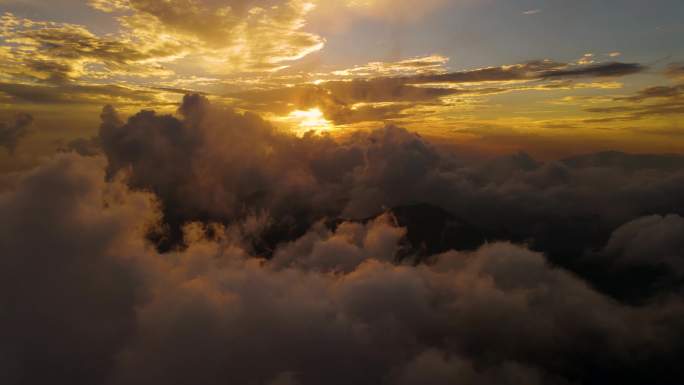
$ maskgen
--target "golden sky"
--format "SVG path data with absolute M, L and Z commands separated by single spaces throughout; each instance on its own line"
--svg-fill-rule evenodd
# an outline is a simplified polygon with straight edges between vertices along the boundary
M 183 94 L 194 92 L 244 112 L 256 112 L 283 129 L 301 135 L 308 131 L 338 135 L 389 124 L 405 127 L 437 142 L 484 155 L 525 151 L 543 159 L 601 150 L 637 152 L 680 152 L 684 145 L 682 125 L 684 109 L 684 67 L 682 60 L 681 26 L 676 17 L 683 7 L 675 1 L 656 1 L 647 12 L 635 1 L 620 1 L 621 9 L 579 0 L 573 8 L 556 0 L 538 4 L 529 1 L 475 0 L 432 0 L 419 2 L 378 0 L 58 0 L 1 0 L 0 5 L 0 143 L 7 149 L 0 152 L 4 170 L 23 167 L 76 139 L 89 139 L 97 129 L 101 107 L 111 103 L 127 116 L 145 108 L 173 114 Z M 646 12 L 636 27 L 627 21 Z

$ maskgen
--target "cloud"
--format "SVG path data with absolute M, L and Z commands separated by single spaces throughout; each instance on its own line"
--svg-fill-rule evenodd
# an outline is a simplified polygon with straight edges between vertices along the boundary
M 681 80 L 684 79 L 684 64 L 680 63 L 672 63 L 666 68 L 665 72 L 666 76 L 670 77 L 677 80 Z
M 262 210 L 273 210 L 275 215 L 284 210 L 295 217 L 307 215 L 309 201 L 316 207 L 317 180 L 312 179 L 308 156 L 314 156 L 305 150 L 306 144 L 298 145 L 302 140 L 280 132 L 270 124 L 253 114 L 242 114 L 210 105 L 206 98 L 196 95 L 186 96 L 179 110 L 184 119 L 157 115 L 152 111 L 143 111 L 131 117 L 125 124 L 121 122 L 112 108 L 104 109 L 99 138 L 109 162 L 108 169 L 110 177 L 122 170 L 130 170 L 129 181 L 132 187 L 150 189 L 163 199 L 167 218 L 177 230 L 184 220 L 204 218 L 224 221 Z M 321 139 L 321 149 L 311 142 L 312 150 L 319 151 L 329 146 L 329 141 Z M 206 195 L 197 195 L 196 188 L 209 192 L 212 198 Z M 296 228 L 282 231 L 303 231 Z M 292 202 L 302 202 L 299 208 Z
M 624 63 L 612 62 L 610 63 L 593 64 L 585 67 L 554 70 L 542 74 L 542 77 L 546 78 L 565 77 L 581 77 L 585 76 L 596 77 L 617 77 L 635 74 L 645 71 L 645 67 L 636 63 Z
M 440 146 L 400 125 L 413 118 L 429 131 L 439 114 L 454 114 L 458 105 L 509 92 L 617 88 L 616 78 L 644 72 L 646 67 L 636 63 L 599 62 L 594 55 L 569 63 L 544 60 L 465 70 L 448 69 L 446 57 L 436 55 L 364 65 L 316 75 L 276 70 L 322 47 L 325 41 L 306 24 L 328 8 L 393 24 L 413 21 L 458 2 L 351 1 L 333 2 L 288 0 L 90 0 L 91 6 L 112 16 L 120 29 L 105 35 L 78 25 L 37 21 L 6 14 L 0 23 L 0 96 L 5 103 L 24 105 L 43 122 L 77 105 L 104 105 L 97 137 L 50 142 L 61 151 L 33 170 L 0 176 L 0 376 L 5 384 L 135 385 L 200 384 L 334 385 L 487 384 L 679 384 L 684 376 L 684 279 L 684 156 L 601 152 L 545 162 L 524 153 L 474 160 L 458 146 Z M 609 120 L 680 114 L 682 88 L 675 83 L 622 95 L 606 96 L 589 111 Z M 336 135 L 310 132 L 295 135 L 247 110 L 263 112 L 275 120 L 299 109 L 338 125 L 385 121 Z M 185 94 L 196 83 L 217 87 L 243 71 L 272 74 L 269 79 L 232 94 Z M 13 151 L 27 133 L 33 118 L 25 113 L 0 124 L 0 145 Z M 510 133 L 475 125 L 458 133 L 511 143 L 537 128 L 522 119 L 510 119 L 520 130 Z M 587 130 L 581 120 L 543 118 L 544 129 Z M 530 98 L 515 113 L 548 108 Z M 211 78 L 182 77 L 199 69 L 216 75 Z M 57 119 L 56 123 L 73 135 L 87 135 Z M 249 84 L 257 79 L 249 73 L 234 83 Z M 164 113 L 183 94 L 175 114 Z M 465 109 L 455 120 L 473 121 Z M 675 65 L 667 73 L 678 80 Z M 620 141 L 609 131 L 602 137 Z
M 97 137 L 87 139 L 83 138 L 78 138 L 70 141 L 64 146 L 59 148 L 58 151 L 67 153 L 74 152 L 82 156 L 94 156 L 101 155 L 102 152 L 100 143 Z
M 445 65 L 450 59 L 441 55 L 429 55 L 431 56 L 418 57 L 392 62 L 372 62 L 365 65 L 352 67 L 354 68 L 335 71 L 331 74 L 338 76 L 367 77 L 394 76 L 422 74 L 425 73 L 441 73 L 446 72 Z
M 352 272 L 368 259 L 374 259 L 387 262 L 394 262 L 400 254 L 402 248 L 401 241 L 406 234 L 406 230 L 395 226 L 394 219 L 391 214 L 384 214 L 365 224 L 361 223 L 343 222 L 333 231 L 325 227 L 321 221 L 303 237 L 276 250 L 271 262 L 274 266 L 287 267 L 296 267 L 300 269 L 330 272 Z
M 184 0 L 175 0 L 162 2 L 145 0 L 122 2 L 115 0 L 99 0 L 90 3 L 97 8 L 104 11 L 123 13 L 119 18 L 124 29 L 147 44 L 154 42 L 159 35 L 183 47 L 183 56 L 200 55 L 211 64 L 203 67 L 204 71 L 224 73 L 259 70 L 271 70 L 279 67 L 281 62 L 295 60 L 321 49 L 325 41 L 320 36 L 303 31 L 306 16 L 314 7 L 314 3 L 297 0 L 278 1 L 269 3 L 237 1 L 203 2 Z M 184 63 L 191 66 L 194 62 L 190 60 Z
M 56 85 L 13 83 L 0 83 L 0 92 L 10 98 L 13 104 L 29 104 L 33 105 L 42 104 L 71 105 L 93 105 L 100 106 L 107 101 L 116 100 L 123 105 L 129 104 L 134 105 L 162 105 L 169 102 L 164 101 L 162 92 L 140 87 L 133 87 L 116 85 L 78 84 L 73 83 Z M 178 91 L 168 90 L 164 93 L 173 94 L 178 94 Z
M 643 106 L 624 106 L 602 107 L 590 108 L 585 111 L 594 113 L 609 114 L 622 114 L 614 117 L 601 118 L 605 121 L 631 121 L 656 116 L 680 115 L 684 113 L 684 105 L 681 100 L 675 100 L 658 103 L 655 103 Z
M 523 15 L 534 15 L 542 13 L 542 10 L 540 9 L 530 9 L 532 10 L 525 11 L 524 10 Z
M 416 134 L 392 125 L 335 139 L 325 135 L 308 134 L 298 137 L 286 134 L 260 118 L 213 105 L 200 95 L 186 96 L 178 118 L 143 110 L 123 123 L 112 108 L 105 109 L 99 139 L 108 161 L 108 174 L 110 178 L 122 173 L 132 188 L 154 192 L 161 200 L 165 226 L 150 236 L 162 251 L 188 246 L 181 229 L 185 223 L 196 221 L 238 226 L 238 232 L 251 252 L 272 256 L 283 252 L 277 245 L 300 238 L 314 225 L 325 218 L 363 221 L 398 207 L 423 204 L 447 210 L 446 219 L 435 225 L 441 213 L 429 220 L 412 215 L 404 222 L 409 229 L 423 228 L 433 234 L 453 234 L 445 223 L 455 222 L 464 234 L 471 234 L 456 242 L 440 242 L 433 237 L 408 234 L 410 252 L 421 254 L 420 249 L 442 251 L 437 244 L 468 250 L 490 240 L 507 240 L 527 244 L 531 249 L 546 253 L 551 261 L 593 281 L 597 268 L 580 258 L 589 250 L 601 249 L 615 228 L 644 215 L 684 214 L 682 156 L 632 155 L 616 152 L 608 152 L 570 158 L 555 162 L 539 162 L 524 153 L 483 162 L 464 162 L 457 154 L 438 149 Z M 604 290 L 619 297 L 625 296 L 622 283 Z M 363 254 L 345 246 L 345 250 L 359 259 Z M 328 237 L 323 226 L 320 237 Z M 416 221 L 423 221 L 421 226 L 410 225 Z M 350 269 L 342 263 L 340 269 Z
M 349 124 L 367 121 L 392 121 L 407 117 L 407 110 L 411 109 L 411 117 L 417 116 L 416 107 L 448 108 L 459 104 L 447 98 L 473 98 L 509 92 L 532 90 L 551 90 L 581 88 L 601 88 L 607 86 L 600 82 L 589 83 L 573 82 L 573 80 L 588 77 L 606 78 L 624 76 L 642 71 L 643 67 L 637 64 L 615 63 L 578 64 L 559 63 L 548 60 L 531 61 L 519 64 L 460 71 L 447 71 L 444 58 L 436 55 L 422 58 L 387 63 L 379 62 L 344 70 L 334 71 L 326 77 L 322 75 L 315 82 L 230 93 L 235 106 L 249 110 L 271 113 L 282 116 L 296 110 L 319 108 L 327 119 L 338 125 Z
M 146 219 L 154 220 L 152 197 L 141 193 L 129 193 L 119 184 L 105 184 L 101 162 L 85 162 L 76 156 L 61 156 L 42 167 L 23 175 L 10 191 L 0 193 L 0 210 L 3 220 L 0 224 L 0 246 L 4 253 L 0 260 L 0 305 L 4 314 L 0 323 L 3 345 L 0 349 L 0 369 L 7 384 L 40 383 L 48 382 L 80 384 L 104 382 L 118 352 L 135 329 L 135 310 L 140 282 L 135 267 L 125 260 L 136 256 L 127 248 L 134 245 L 141 251 L 145 249 L 140 238 Z
M 594 57 L 596 56 L 592 53 L 587 53 L 583 55 L 583 57 L 578 60 L 578 64 L 585 65 L 589 65 L 595 63 Z
M 539 60 L 513 65 L 494 67 L 436 75 L 415 76 L 410 82 L 425 83 L 440 82 L 444 81 L 457 82 L 511 81 L 516 80 L 525 80 L 559 78 L 592 77 L 616 77 L 629 75 L 641 72 L 646 68 L 636 63 L 624 63 L 614 62 L 585 65 L 581 64 L 575 65 L 555 62 L 548 60 Z
M 160 255 L 144 243 L 143 228 L 156 225 L 159 216 L 152 194 L 128 190 L 120 181 L 105 182 L 101 161 L 65 154 L 20 178 L 11 190 L 0 194 L 0 243 L 3 247 L 0 304 L 8 310 L 0 321 L 5 343 L 0 348 L 0 366 L 9 385 L 50 381 L 58 383 L 157 384 L 200 382 L 207 385 L 224 383 L 373 384 L 453 383 L 455 379 L 470 384 L 502 383 L 595 384 L 609 378 L 629 385 L 652 381 L 670 385 L 682 375 L 677 351 L 681 348 L 682 297 L 634 306 L 623 305 L 596 291 L 575 275 L 550 265 L 542 254 L 508 243 L 493 243 L 472 252 L 450 252 L 433 256 L 429 265 L 398 264 L 390 257 L 399 249 L 402 231 L 385 216 L 366 224 L 344 223 L 334 231 L 314 227 L 294 243 L 283 245 L 271 262 L 251 255 L 230 227 L 215 226 L 212 240 L 204 236 L 201 224 L 186 226 L 187 249 Z M 46 190 L 55 198 L 46 201 Z
M 679 213 L 637 217 L 620 226 L 613 231 L 602 248 L 588 252 L 584 259 L 587 265 L 587 270 L 596 287 L 602 290 L 614 293 L 622 299 L 634 304 L 644 303 L 655 298 L 664 298 L 682 292 L 682 283 L 684 250 L 680 236 L 684 221 Z
M 116 33 L 97 34 L 82 25 L 35 20 L 18 17 L 7 11 L 0 19 L 0 68 L 3 74 L 0 81 L 63 84 L 71 82 L 101 83 L 107 81 L 162 82 L 168 83 L 171 79 L 181 80 L 186 73 L 228 75 L 241 72 L 260 73 L 285 67 L 290 63 L 322 48 L 325 40 L 317 35 L 303 31 L 307 15 L 315 4 L 298 0 L 287 0 L 272 2 L 245 2 L 240 0 L 224 2 L 181 0 L 159 2 L 144 0 L 121 1 L 117 0 L 99 0 L 89 2 L 94 9 L 110 13 L 118 26 Z
M 648 87 L 637 92 L 636 95 L 618 100 L 624 100 L 636 102 L 640 102 L 645 101 L 650 99 L 665 98 L 680 99 L 684 94 L 684 85 L 676 85 L 674 86 L 658 86 Z
M 94 79 L 109 78 L 115 76 L 147 76 L 169 74 L 158 63 L 176 55 L 177 47 L 159 42 L 153 46 L 133 45 L 133 41 L 122 36 L 118 39 L 114 37 L 99 37 L 82 26 L 72 24 L 38 21 L 17 17 L 10 13 L 5 13 L 0 19 L 0 30 L 3 38 L 2 49 L 0 53 L 0 67 L 10 79 L 22 79 L 60 84 L 72 80 L 81 78 Z
M 681 235 L 684 230 L 684 218 L 678 215 L 656 216 L 641 217 L 624 225 L 614 231 L 604 249 L 604 253 L 611 257 L 617 265 L 655 266 L 664 265 L 680 276 L 684 273 L 684 242 Z
M 642 119 L 650 117 L 658 116 L 679 115 L 684 113 L 684 86 L 680 85 L 674 85 L 672 86 L 654 86 L 645 88 L 630 96 L 611 98 L 614 104 L 605 106 L 589 108 L 585 110 L 594 113 L 609 114 L 614 115 L 604 118 L 600 118 L 604 121 L 629 121 Z
M 14 152 L 19 141 L 29 133 L 28 129 L 32 123 L 33 119 L 31 115 L 23 113 L 16 114 L 12 122 L 0 122 L 0 147 L 5 147 L 10 153 Z
M 660 154 L 656 155 L 648 154 L 628 154 L 617 151 L 605 151 L 597 153 L 578 156 L 565 159 L 563 163 L 574 168 L 580 169 L 603 168 L 613 168 L 628 172 L 638 172 L 641 170 L 660 170 L 675 173 L 684 168 L 684 156 L 675 154 Z

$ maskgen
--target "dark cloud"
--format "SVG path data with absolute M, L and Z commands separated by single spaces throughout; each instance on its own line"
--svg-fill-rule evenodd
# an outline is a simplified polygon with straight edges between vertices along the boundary
M 10 153 L 14 152 L 19 141 L 29 133 L 29 128 L 33 121 L 33 117 L 31 115 L 23 113 L 15 114 L 13 121 L 9 122 L 0 122 L 0 147 L 5 147 Z
M 125 245 L 142 234 L 134 228 L 144 225 L 145 211 L 152 208 L 151 198 L 145 194 L 124 193 L 121 185 L 105 185 L 99 162 L 87 163 L 75 156 L 63 156 L 45 166 L 29 173 L 10 191 L 0 194 L 0 214 L 3 219 L 0 224 L 0 307 L 4 315 L 0 321 L 0 333 L 3 343 L 0 349 L 0 372 L 6 384 L 31 384 L 42 383 L 71 384 L 104 383 L 108 371 L 115 361 L 115 355 L 135 328 L 135 312 L 133 307 L 136 302 L 138 285 L 135 269 L 124 260 L 136 256 L 127 252 Z M 107 210 L 104 201 L 111 205 Z
M 679 276 L 684 275 L 684 232 L 684 217 L 677 215 L 658 216 L 657 215 L 637 219 L 622 226 L 614 231 L 604 249 L 604 253 L 612 258 L 617 265 L 655 266 L 664 265 L 671 269 Z
M 582 66 L 575 68 L 556 69 L 541 73 L 541 78 L 553 78 L 562 77 L 566 78 L 573 77 L 620 77 L 639 73 L 644 71 L 647 68 L 637 63 L 626 63 L 613 62 L 609 63 L 594 64 L 586 66 Z
M 396 266 L 372 259 L 362 262 L 351 272 L 337 277 L 290 269 L 280 270 L 237 261 L 222 266 L 211 262 L 210 273 L 186 272 L 193 276 L 192 285 L 184 284 L 185 267 L 178 265 L 180 282 L 171 285 L 172 289 L 158 294 L 141 312 L 139 335 L 125 353 L 114 383 L 182 383 L 194 380 L 209 384 L 222 383 L 226 377 L 241 383 L 266 383 L 287 378 L 300 384 L 413 383 L 421 379 L 437 383 L 450 383 L 458 373 L 475 385 L 498 379 L 504 383 L 528 378 L 541 383 L 568 383 L 567 378 L 595 384 L 591 365 L 608 367 L 618 364 L 643 342 L 645 356 L 660 354 L 648 346 L 659 342 L 648 334 L 666 332 L 640 316 L 651 313 L 647 309 L 635 310 L 617 305 L 595 293 L 570 275 L 548 268 L 541 256 L 509 245 L 496 245 L 469 256 L 446 255 L 435 268 Z M 602 349 L 599 353 L 587 336 L 600 336 Z M 334 257 L 340 249 L 328 248 L 324 255 Z M 581 313 L 590 305 L 593 314 Z M 614 372 L 622 381 L 624 373 Z M 629 369 L 631 375 L 644 375 Z M 191 359 L 198 356 L 212 359 Z M 192 350 L 179 348 L 190 345 Z
M 100 139 L 108 161 L 109 177 L 124 171 L 131 187 L 152 191 L 161 198 L 168 227 L 164 233 L 156 235 L 157 242 L 165 248 L 182 245 L 182 224 L 191 221 L 235 223 L 251 218 L 252 225 L 242 228 L 243 235 L 253 243 L 254 250 L 270 255 L 279 242 L 299 237 L 316 222 L 324 218 L 366 219 L 399 206 L 425 204 L 447 210 L 447 215 L 437 215 L 442 225 L 427 228 L 436 234 L 452 234 L 445 223 L 455 222 L 470 235 L 457 242 L 446 242 L 415 234 L 417 227 L 409 223 L 422 220 L 412 214 L 403 224 L 413 231 L 408 236 L 415 250 L 427 239 L 432 239 L 426 247 L 434 252 L 444 250 L 432 245 L 439 244 L 454 248 L 472 248 L 486 240 L 509 240 L 527 244 L 534 250 L 546 252 L 552 262 L 589 277 L 593 268 L 577 258 L 589 250 L 601 248 L 615 228 L 642 215 L 684 214 L 684 159 L 680 156 L 631 155 L 617 152 L 598 153 L 547 163 L 539 162 L 523 153 L 490 161 L 464 163 L 454 154 L 436 149 L 419 136 L 394 126 L 355 134 L 340 140 L 310 134 L 300 138 L 283 134 L 258 117 L 212 106 L 205 98 L 196 95 L 186 97 L 180 109 L 181 117 L 161 116 L 149 111 L 141 112 L 122 123 L 111 108 L 104 110 Z
M 12 102 L 16 104 L 57 104 L 102 105 L 104 100 L 110 100 L 114 98 L 133 104 L 138 103 L 157 104 L 158 92 L 142 88 L 132 88 L 115 85 L 91 85 L 63 84 L 58 86 L 33 84 L 13 83 L 0 83 L 0 92 L 10 97 Z
M 62 146 L 57 150 L 60 152 L 74 152 L 82 156 L 93 156 L 100 155 L 102 152 L 100 143 L 98 137 L 94 137 L 89 139 L 83 138 L 78 138 L 68 142 L 66 145 Z
M 143 243 L 142 230 L 159 218 L 151 194 L 130 191 L 118 181 L 105 182 L 101 163 L 93 158 L 64 155 L 25 176 L 0 197 L 2 262 L 0 303 L 4 310 L 0 323 L 4 342 L 0 348 L 0 368 L 8 385 L 51 382 L 58 384 L 222 384 L 227 382 L 245 384 L 449 384 L 456 381 L 468 384 L 601 384 L 607 382 L 676 384 L 682 376 L 678 353 L 684 341 L 681 326 L 684 309 L 681 297 L 629 307 L 595 291 L 577 276 L 549 265 L 543 255 L 509 243 L 493 243 L 469 253 L 449 252 L 431 257 L 431 263 L 417 266 L 393 263 L 404 233 L 387 215 L 365 224 L 346 222 L 333 231 L 316 225 L 301 238 L 281 246 L 271 262 L 253 257 L 231 227 L 214 226 L 215 239 L 206 239 L 202 224 L 186 225 L 187 249 L 160 255 Z M 47 190 L 55 199 L 44 199 Z
M 289 231 L 299 234 L 315 221 L 324 217 L 342 215 L 354 218 L 365 218 L 400 203 L 413 203 L 422 192 L 405 187 L 413 183 L 418 190 L 426 187 L 422 180 L 431 176 L 433 167 L 440 167 L 440 155 L 418 136 L 393 126 L 368 133 L 360 133 L 341 144 L 326 136 L 306 135 L 300 139 L 283 133 L 255 115 L 243 114 L 209 105 L 206 99 L 196 95 L 186 97 L 179 110 L 183 119 L 170 116 L 159 116 L 150 111 L 144 111 L 130 118 L 125 124 L 119 121 L 112 109 L 105 109 L 100 136 L 101 143 L 109 161 L 108 171 L 111 177 L 120 171 L 128 171 L 131 186 L 151 190 L 163 199 L 167 216 L 181 223 L 192 219 L 229 221 L 263 211 L 276 218 L 279 226 L 291 222 Z
M 684 157 L 677 155 L 635 155 L 613 152 L 584 155 L 553 162 L 540 162 L 524 153 L 483 161 L 464 161 L 455 154 L 435 147 L 418 135 L 392 125 L 339 138 L 310 134 L 294 138 L 255 115 L 216 106 L 200 95 L 186 95 L 176 117 L 143 110 L 124 121 L 112 106 L 104 107 L 98 140 L 104 156 L 61 154 L 35 170 L 0 181 L 0 310 L 0 372 L 8 385 L 45 383 L 126 385 L 187 384 L 454 384 L 679 384 L 684 373 L 680 363 L 684 351 L 681 234 L 684 228 Z M 89 148 L 88 141 L 70 144 L 72 149 Z
M 636 102 L 640 102 L 645 101 L 650 99 L 665 98 L 679 98 L 684 96 L 684 85 L 676 85 L 674 86 L 659 86 L 649 87 L 639 91 L 637 94 L 626 98 L 616 99 L 619 100 L 624 100 Z
M 210 106 L 205 98 L 196 95 L 186 97 L 179 110 L 184 119 L 168 116 L 160 116 L 151 111 L 143 111 L 130 118 L 124 125 L 112 108 L 105 109 L 102 115 L 103 121 L 100 132 L 100 141 L 109 161 L 108 172 L 111 177 L 120 170 L 130 170 L 130 183 L 132 187 L 149 189 L 162 198 L 165 204 L 165 213 L 170 221 L 177 224 L 171 229 L 177 233 L 182 222 L 194 219 L 230 220 L 263 210 L 271 211 L 280 218 L 290 217 L 296 226 L 300 216 L 309 217 L 308 211 L 317 208 L 322 211 L 328 209 L 318 206 L 335 200 L 327 195 L 336 193 L 319 187 L 319 181 L 313 176 L 310 158 L 333 146 L 332 139 L 305 138 L 299 139 L 280 132 L 256 115 L 239 113 Z M 346 167 L 347 162 L 336 165 L 337 158 L 330 158 L 330 167 Z M 351 158 L 341 151 L 339 157 L 348 157 L 350 162 L 360 162 L 359 157 Z M 322 162 L 319 173 L 330 176 Z M 304 231 L 295 226 L 295 231 Z
M 612 292 L 633 303 L 641 303 L 655 297 L 672 295 L 672 293 L 682 293 L 684 272 L 684 246 L 681 239 L 684 222 L 680 214 L 668 214 L 666 215 L 653 215 L 636 218 L 616 228 L 601 249 L 589 253 L 584 259 L 587 267 L 585 276 L 589 277 L 596 287 Z
M 622 63 L 616 62 L 585 65 L 573 65 L 545 60 L 539 60 L 520 64 L 485 68 L 481 69 L 443 74 L 409 77 L 408 83 L 423 83 L 446 82 L 461 83 L 495 81 L 532 80 L 537 79 L 562 78 L 593 77 L 618 77 L 635 74 L 644 71 L 645 67 L 637 63 Z
M 656 155 L 648 154 L 628 154 L 617 151 L 606 151 L 597 153 L 566 158 L 562 162 L 567 165 L 577 169 L 606 168 L 613 168 L 630 172 L 637 172 L 640 170 L 657 170 L 675 172 L 684 170 L 684 156 L 673 154 L 660 154 Z
M 586 109 L 587 112 L 615 115 L 604 118 L 586 120 L 587 122 L 627 121 L 636 120 L 656 116 L 680 115 L 684 113 L 684 86 L 680 85 L 672 86 L 654 86 L 643 89 L 631 96 L 615 98 L 613 100 L 616 104 L 604 107 L 598 107 Z
M 409 78 L 411 83 L 434 83 L 439 82 L 462 83 L 503 81 L 524 80 L 539 79 L 545 77 L 541 75 L 554 70 L 559 70 L 567 67 L 567 64 L 555 62 L 550 60 L 537 60 L 519 64 L 485 68 L 440 74 L 415 76 Z

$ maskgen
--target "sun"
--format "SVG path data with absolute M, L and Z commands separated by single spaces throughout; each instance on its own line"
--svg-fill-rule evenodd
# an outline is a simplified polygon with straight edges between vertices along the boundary
M 287 120 L 293 123 L 298 127 L 297 131 L 303 132 L 310 131 L 328 131 L 333 128 L 332 123 L 326 119 L 322 111 L 318 107 L 305 110 L 296 110 L 287 115 Z

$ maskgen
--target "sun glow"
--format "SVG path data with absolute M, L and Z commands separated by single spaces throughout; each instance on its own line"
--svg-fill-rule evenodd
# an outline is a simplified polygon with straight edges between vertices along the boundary
M 312 131 L 328 131 L 332 129 L 332 123 L 326 119 L 322 111 L 318 108 L 313 108 L 306 110 L 297 110 L 293 111 L 287 116 L 287 120 L 297 125 L 300 132 Z

